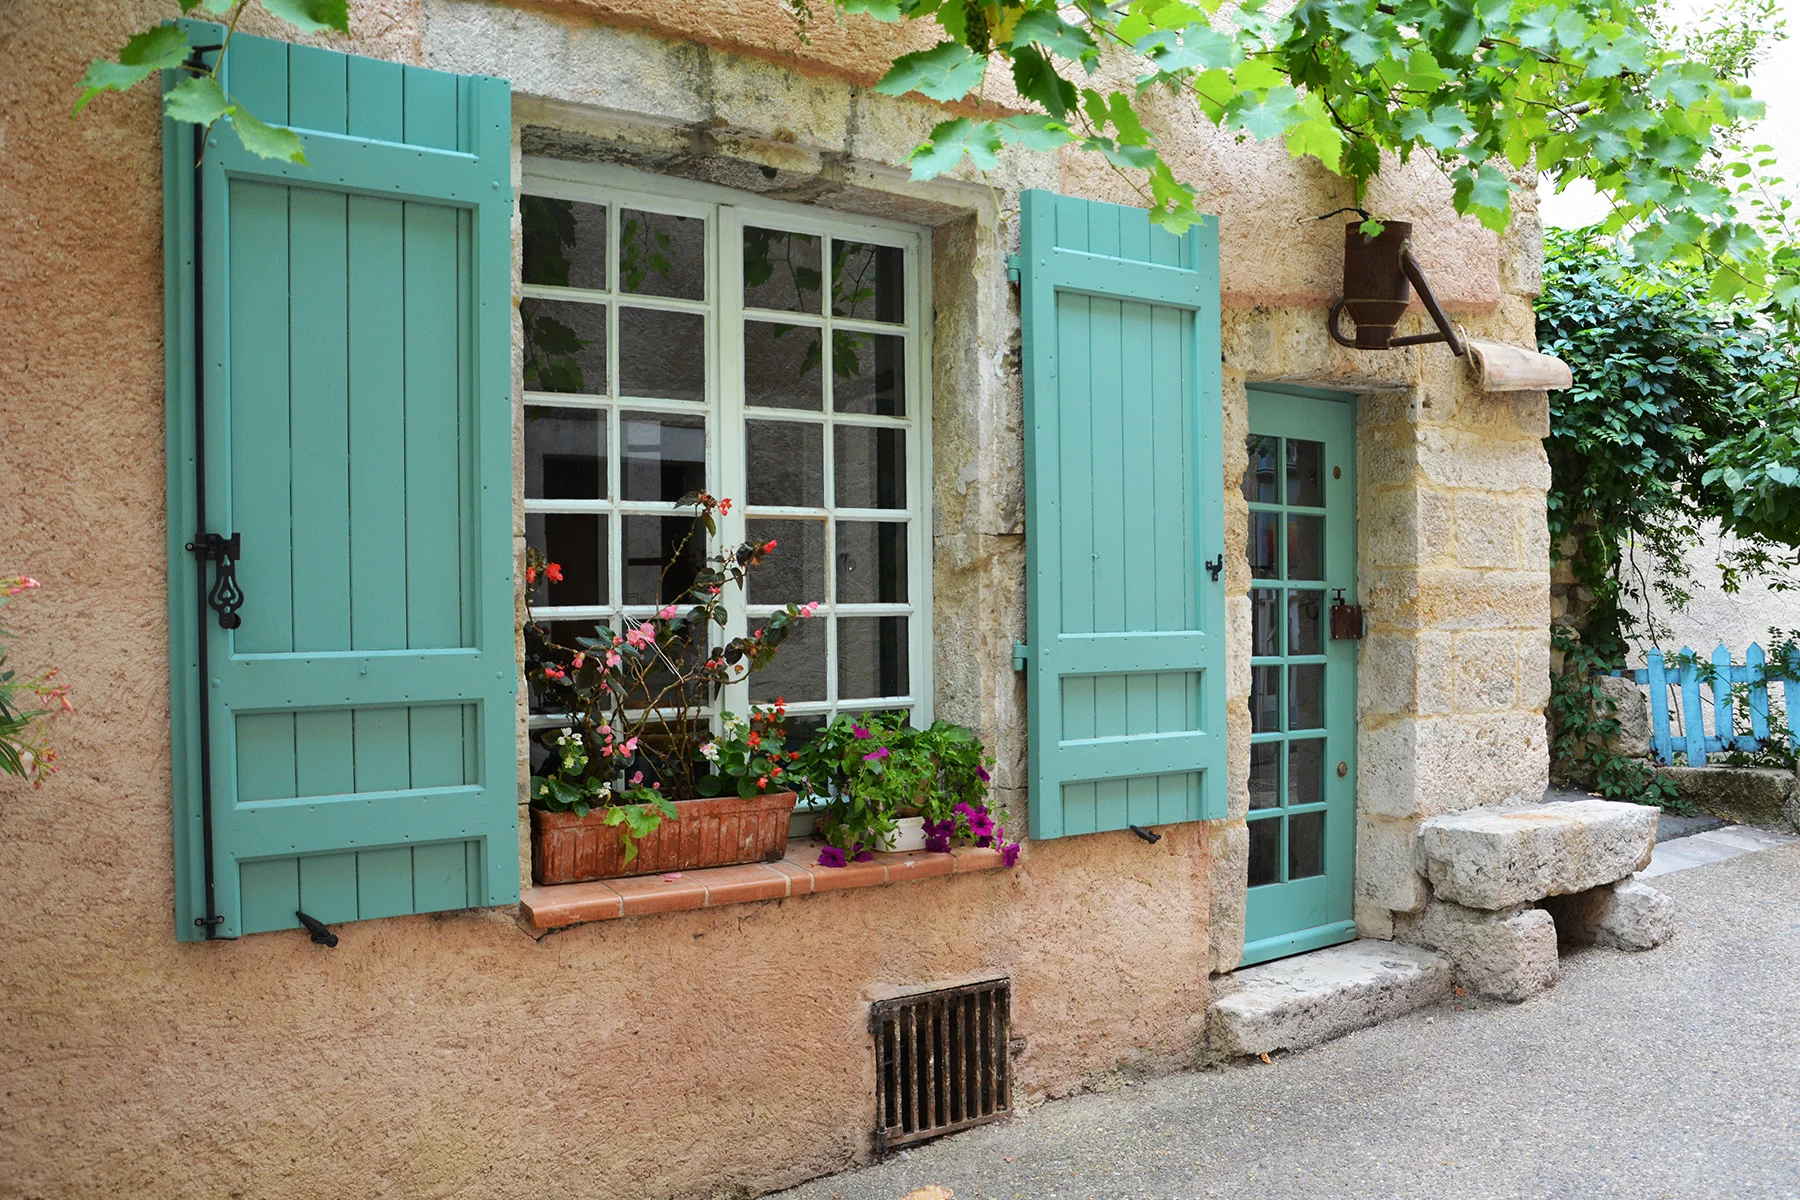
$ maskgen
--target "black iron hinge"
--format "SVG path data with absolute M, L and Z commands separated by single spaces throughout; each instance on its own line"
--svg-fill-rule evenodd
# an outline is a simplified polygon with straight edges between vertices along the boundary
M 218 564 L 213 585 L 207 596 L 207 602 L 217 614 L 220 626 L 227 630 L 239 628 L 241 621 L 238 611 L 244 603 L 244 596 L 235 579 L 235 565 L 241 553 L 241 535 L 235 532 L 229 536 L 206 532 L 197 535 L 195 540 L 187 544 L 186 549 L 196 555 L 202 562 L 213 561 Z

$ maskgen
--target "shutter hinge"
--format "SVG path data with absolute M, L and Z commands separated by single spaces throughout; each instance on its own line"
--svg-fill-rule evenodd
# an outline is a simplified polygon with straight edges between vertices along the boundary
M 1208 561 L 1204 564 L 1213 581 L 1219 581 L 1224 565 L 1224 557 L 1222 552 L 1215 559 Z
M 1021 641 L 1014 641 L 1012 653 L 1012 666 L 1015 671 L 1026 671 L 1028 660 L 1028 647 L 1026 643 Z
M 1014 283 L 1020 283 L 1022 276 L 1022 261 L 1020 255 L 1015 253 L 1011 253 L 1005 256 L 1006 273 L 1009 280 Z

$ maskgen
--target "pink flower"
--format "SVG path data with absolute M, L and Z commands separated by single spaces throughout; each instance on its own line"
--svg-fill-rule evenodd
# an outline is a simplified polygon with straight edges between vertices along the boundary
M 607 667 L 612 668 L 621 666 L 622 658 L 618 652 L 613 650 L 609 650 L 606 655 L 605 662 Z
M 571 666 L 576 669 L 581 669 L 585 663 L 585 654 L 577 652 L 572 659 Z
M 805 618 L 810 618 L 814 616 L 822 606 L 821 602 L 814 601 L 800 605 L 798 609 L 799 615 Z
M 625 639 L 631 646 L 641 649 L 650 647 L 654 645 L 656 636 L 653 628 L 647 624 L 641 624 L 627 631 Z
M 641 770 L 634 773 L 630 780 L 631 784 L 634 786 L 642 785 L 644 777 Z
M 884 759 L 889 756 L 889 750 L 885 747 L 879 747 L 870 753 L 863 756 L 864 761 L 878 761 Z
M 544 675 L 549 678 L 560 680 L 566 678 L 566 673 L 562 668 L 554 666 L 547 666 L 543 668 Z
M 12 585 L 6 589 L 5 595 L 10 596 L 19 594 L 24 591 L 42 587 L 40 582 L 31 576 L 17 577 L 11 581 Z
M 665 873 L 662 878 L 666 881 L 672 882 L 683 878 L 682 873 L 678 872 Z
M 869 730 L 859 725 L 853 723 L 853 734 L 858 739 L 867 739 L 872 736 Z
M 677 614 L 678 610 L 677 606 L 673 604 L 668 604 L 658 611 L 658 618 L 665 620 L 673 619 Z
M 630 754 L 635 753 L 639 740 L 635 735 L 626 741 L 623 746 L 625 753 Z

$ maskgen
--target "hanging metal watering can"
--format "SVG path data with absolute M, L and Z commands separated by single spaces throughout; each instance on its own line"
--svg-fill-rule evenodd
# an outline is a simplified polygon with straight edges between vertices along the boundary
M 1331 309 L 1327 322 L 1332 339 L 1345 346 L 1363 350 L 1381 350 L 1444 341 L 1456 356 L 1462 357 L 1466 350 L 1440 307 L 1410 249 L 1411 222 L 1387 221 L 1381 234 L 1372 237 L 1362 231 L 1362 221 L 1346 225 L 1343 296 Z M 1412 286 L 1418 289 L 1419 297 L 1438 329 L 1435 333 L 1395 337 L 1395 330 L 1412 300 Z M 1340 328 L 1340 315 L 1347 310 L 1355 324 L 1354 338 L 1345 335 Z

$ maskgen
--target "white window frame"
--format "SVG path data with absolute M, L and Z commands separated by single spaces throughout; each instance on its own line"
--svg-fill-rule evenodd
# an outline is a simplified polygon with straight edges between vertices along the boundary
M 827 621 L 826 701 L 787 701 L 790 717 L 909 708 L 915 725 L 926 726 L 934 719 L 931 388 L 932 348 L 929 230 L 874 217 L 848 216 L 711 185 L 604 165 L 527 156 L 523 161 L 521 193 L 607 206 L 608 292 L 521 284 L 522 298 L 605 300 L 607 311 L 608 388 L 618 376 L 620 305 L 702 313 L 706 329 L 706 475 L 715 494 L 735 499 L 730 514 L 720 519 L 716 546 L 743 543 L 749 519 L 818 519 L 821 510 L 748 506 L 745 419 L 760 417 L 822 426 L 826 596 L 795 598 L 826 601 L 821 616 L 907 616 L 909 690 L 902 696 L 838 698 L 838 624 Z M 744 404 L 743 333 L 745 317 L 903 337 L 907 417 L 831 413 L 832 374 L 828 356 L 820 369 L 825 391 L 821 411 L 749 407 Z M 899 247 L 905 259 L 904 325 L 832 316 L 827 301 L 819 315 L 744 308 L 741 243 L 743 227 L 766 223 L 783 230 Z M 607 500 L 539 501 L 520 497 L 524 513 L 592 511 L 608 515 L 608 605 L 596 607 L 533 607 L 538 620 L 606 620 L 650 616 L 655 606 L 623 604 L 622 516 L 675 514 L 673 503 L 623 501 L 614 465 L 622 458 L 620 411 L 695 413 L 694 402 L 523 391 L 523 404 L 608 410 Z M 620 211 L 625 207 L 704 219 L 706 300 L 694 301 L 621 293 L 618 277 Z M 835 523 L 838 519 L 906 522 L 907 601 L 899 604 L 836 604 Z M 833 429 L 837 424 L 905 429 L 905 509 L 838 509 L 835 500 Z M 751 620 L 779 610 L 732 600 L 725 638 L 743 636 Z M 725 687 L 713 711 L 748 712 L 749 678 Z M 556 716 L 532 714 L 532 730 L 563 724 Z

